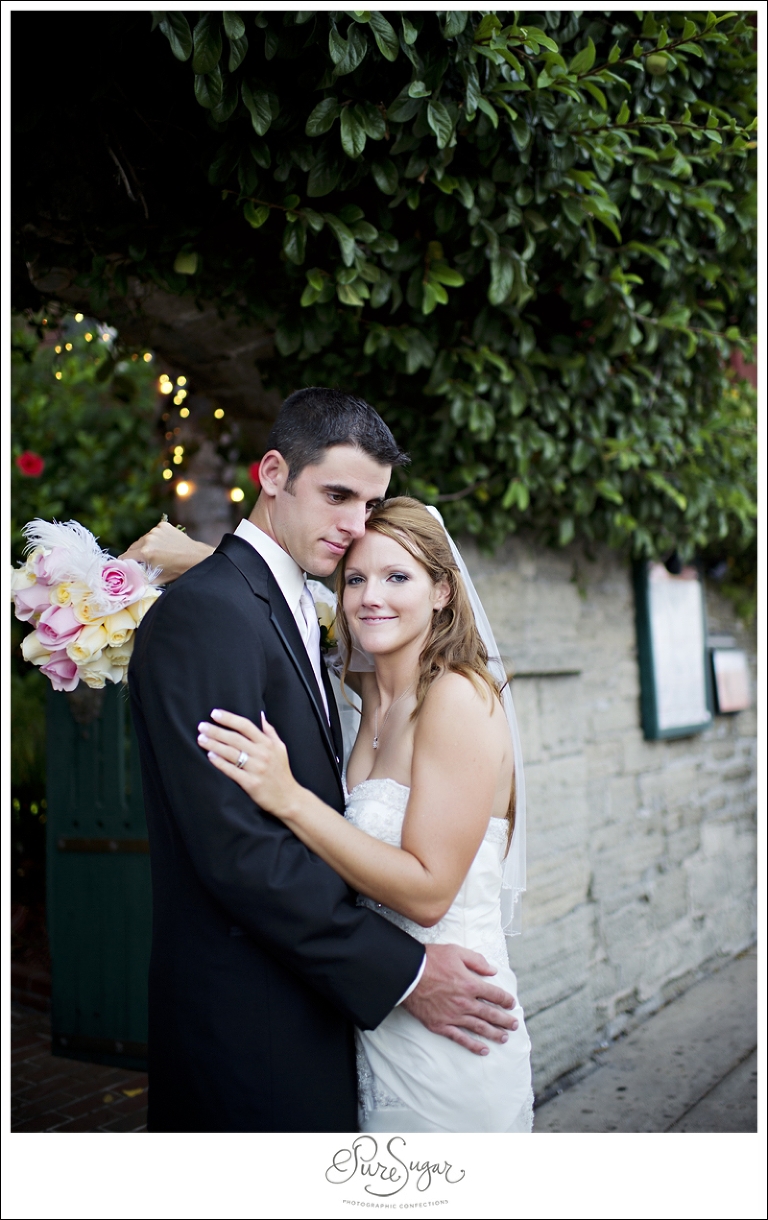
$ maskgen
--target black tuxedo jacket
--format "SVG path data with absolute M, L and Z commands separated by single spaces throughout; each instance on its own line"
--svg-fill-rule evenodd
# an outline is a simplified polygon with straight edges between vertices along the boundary
M 236 783 L 219 772 L 196 743 L 197 726 L 217 706 L 259 722 L 262 709 L 286 745 L 294 777 L 341 813 L 344 807 L 340 768 L 341 736 L 333 693 L 325 678 L 333 723 L 329 730 L 316 679 L 290 609 L 266 563 L 246 541 L 228 534 L 215 553 L 173 584 L 150 609 L 138 631 L 129 673 L 133 716 L 140 747 L 153 885 L 153 929 L 149 984 L 149 1130 L 154 1131 L 348 1131 L 357 1129 L 353 1025 L 374 1029 L 416 977 L 423 946 L 370 910 L 356 905 L 356 894 L 277 819 L 257 807 Z

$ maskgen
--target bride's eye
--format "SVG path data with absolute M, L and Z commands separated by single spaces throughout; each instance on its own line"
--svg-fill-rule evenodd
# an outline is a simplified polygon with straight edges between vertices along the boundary
M 346 587 L 354 587 L 363 582 L 363 578 L 360 576 L 351 576 L 346 579 Z
M 389 579 L 394 581 L 396 583 L 402 583 L 406 582 L 409 578 L 407 574 L 401 573 L 391 573 Z

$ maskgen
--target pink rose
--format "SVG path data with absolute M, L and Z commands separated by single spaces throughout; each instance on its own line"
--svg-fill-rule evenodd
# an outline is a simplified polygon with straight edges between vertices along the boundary
M 36 583 L 25 589 L 18 589 L 13 594 L 16 617 L 22 621 L 30 621 L 35 615 L 39 614 L 50 607 L 50 591 L 48 586 Z
M 48 609 L 43 612 L 37 625 L 37 633 L 41 641 L 53 651 L 62 650 L 75 639 L 82 629 L 82 625 L 75 616 L 70 606 L 63 606 L 49 605 Z
M 57 584 L 68 574 L 68 570 L 71 565 L 71 557 L 64 547 L 55 547 L 46 555 L 41 551 L 35 557 L 30 565 L 36 576 L 38 581 L 45 584 Z
M 76 664 L 67 655 L 65 651 L 58 651 L 51 654 L 50 659 L 46 664 L 40 667 L 40 672 L 44 673 L 50 679 L 53 689 L 59 691 L 71 691 L 77 686 L 79 679 Z
M 103 590 L 110 599 L 124 607 L 140 599 L 146 590 L 147 582 L 145 573 L 136 561 L 130 560 L 115 560 L 107 563 L 102 571 L 101 577 Z

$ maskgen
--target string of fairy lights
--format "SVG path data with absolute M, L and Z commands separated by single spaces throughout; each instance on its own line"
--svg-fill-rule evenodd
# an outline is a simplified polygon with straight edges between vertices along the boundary
M 165 411 L 161 418 L 166 427 L 164 439 L 167 443 L 161 475 L 164 481 L 168 482 L 181 475 L 185 456 L 185 447 L 180 438 L 182 430 L 180 423 L 171 427 L 171 411 Z M 157 391 L 164 397 L 171 396 L 172 405 L 177 408 L 179 420 L 187 420 L 192 412 L 186 401 L 189 393 L 187 376 L 179 375 L 173 378 L 167 373 L 160 373 L 157 380 Z M 82 331 L 82 338 L 88 343 L 95 341 L 111 346 L 118 333 L 111 328 L 98 329 L 94 323 L 89 323 L 95 328 Z M 184 499 L 194 494 L 196 487 L 191 479 L 178 477 L 173 489 L 177 496 Z M 55 345 L 54 350 L 57 356 L 62 356 L 74 350 L 73 342 L 68 339 Z M 239 486 L 229 488 L 229 498 L 234 503 L 240 503 L 245 497 L 245 491 Z M 129 360 L 150 363 L 154 360 L 153 352 L 132 353 Z M 225 410 L 218 406 L 213 413 L 214 420 L 221 421 L 225 416 Z M 60 367 L 54 370 L 54 378 L 61 382 L 65 373 Z M 81 312 L 74 315 L 75 323 L 80 324 L 87 320 Z M 49 319 L 43 318 L 42 325 L 47 327 Z

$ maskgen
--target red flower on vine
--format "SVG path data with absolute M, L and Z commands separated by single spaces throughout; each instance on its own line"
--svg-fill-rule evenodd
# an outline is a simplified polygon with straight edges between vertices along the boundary
M 38 454 L 32 451 L 25 451 L 16 457 L 15 462 L 22 474 L 28 477 L 38 478 L 43 472 L 45 464 L 44 459 Z
M 251 464 L 249 468 L 249 476 L 257 488 L 261 487 L 260 478 L 260 461 L 256 461 Z

